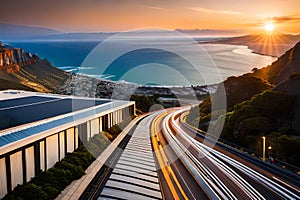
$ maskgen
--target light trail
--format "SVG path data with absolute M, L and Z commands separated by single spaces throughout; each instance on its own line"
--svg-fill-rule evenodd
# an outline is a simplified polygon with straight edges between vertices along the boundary
M 288 189 L 292 187 L 294 191 L 300 192 L 299 191 L 283 181 L 275 177 L 271 179 L 240 162 L 216 150 L 205 145 L 201 142 L 192 137 L 181 127 L 182 123 L 179 119 L 182 113 L 187 111 L 189 108 L 177 109 L 169 110 L 169 112 L 159 116 L 162 120 L 161 126 L 162 133 L 169 145 L 197 182 L 206 193 L 209 198 L 214 199 L 238 199 L 242 198 L 247 199 L 266 199 L 270 198 L 270 194 L 274 194 L 273 198 L 280 199 L 300 199 L 299 195 Z M 252 179 L 255 184 L 261 185 L 268 190 L 266 193 L 258 190 L 253 186 L 253 182 L 249 183 L 248 179 Z M 158 123 L 152 125 L 159 127 Z M 191 129 L 191 127 L 186 128 Z

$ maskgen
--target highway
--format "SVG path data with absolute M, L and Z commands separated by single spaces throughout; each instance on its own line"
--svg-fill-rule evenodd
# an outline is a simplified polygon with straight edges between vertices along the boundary
M 153 149 L 156 156 L 157 167 L 158 169 L 158 174 L 160 178 L 160 183 L 162 187 L 163 195 L 164 199 L 208 199 L 205 193 L 193 177 L 189 171 L 188 166 L 185 166 L 178 158 L 175 151 L 168 145 L 168 142 L 163 133 L 160 125 L 161 125 L 164 118 L 169 113 L 165 112 L 155 118 L 152 122 L 151 127 L 151 134 Z
M 158 199 L 269 199 L 300 199 L 300 191 L 298 185 L 291 184 L 282 176 L 275 175 L 269 170 L 258 163 L 240 155 L 230 148 L 218 142 L 212 149 L 213 140 L 206 140 L 204 145 L 204 136 L 187 125 L 184 121 L 184 117 L 189 107 L 180 108 L 156 111 L 139 118 L 139 119 L 134 127 L 120 144 L 118 149 L 112 153 L 109 159 L 110 166 L 105 166 L 99 171 L 97 175 L 82 195 L 80 199 L 109 199 L 113 197 L 119 199 L 126 199 L 126 195 L 132 199 L 149 198 L 149 189 L 156 195 Z M 146 173 L 145 169 L 151 170 Z M 150 166 L 154 166 L 153 170 Z M 150 185 L 154 190 L 149 187 Z
M 221 148 L 217 144 L 215 148 L 211 148 L 203 144 L 203 138 L 197 136 L 197 134 L 183 125 L 181 118 L 181 114 L 187 111 L 188 107 L 183 109 L 169 110 L 159 115 L 154 119 L 151 127 L 152 131 L 151 135 L 157 162 L 162 172 L 158 174 L 162 177 L 161 183 L 164 191 L 169 195 L 164 197 L 169 200 L 171 196 L 174 199 L 233 199 L 300 199 L 298 188 L 277 178 L 278 180 L 274 179 L 270 173 L 263 170 L 257 170 L 257 166 L 253 168 L 253 164 L 246 161 L 241 162 L 242 159 Z M 168 177 L 172 178 L 173 182 L 167 181 Z

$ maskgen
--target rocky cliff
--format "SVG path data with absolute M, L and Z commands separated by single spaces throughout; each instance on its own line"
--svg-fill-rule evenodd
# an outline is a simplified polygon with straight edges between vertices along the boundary
M 32 64 L 38 61 L 39 59 L 40 58 L 36 55 L 33 55 L 33 56 L 29 53 L 24 52 L 24 50 L 23 49 L 15 48 L 8 46 L 6 46 L 0 43 L 0 70 L 5 71 L 9 73 L 12 73 L 20 70 L 20 66 L 21 67 Z
M 59 88 L 63 86 L 66 81 L 70 78 L 70 74 L 58 69 L 54 67 L 46 60 L 40 60 L 37 55 L 30 56 L 31 54 L 24 52 L 23 49 L 19 49 L 11 47 L 7 47 L 1 44 L 0 49 L 0 90 L 9 89 L 15 89 L 28 90 L 42 92 L 56 92 Z

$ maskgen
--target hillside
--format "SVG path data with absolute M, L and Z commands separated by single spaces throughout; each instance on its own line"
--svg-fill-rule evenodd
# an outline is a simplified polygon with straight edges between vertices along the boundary
M 271 65 L 255 71 L 251 74 L 249 74 L 249 75 L 257 77 L 267 81 L 274 85 L 276 85 L 288 79 L 292 74 L 300 71 L 300 42 L 299 42 L 292 48 L 280 57 Z
M 282 92 L 295 97 L 294 112 L 294 118 L 293 123 L 294 127 L 296 130 L 300 130 L 300 89 L 299 91 L 300 85 L 300 74 L 298 73 L 294 73 L 296 74 L 291 75 L 289 79 L 276 86 L 273 90 L 276 91 Z
M 36 37 L 51 35 L 62 34 L 63 32 L 47 28 L 19 25 L 12 24 L 0 23 L 0 39 L 3 40 L 13 40 L 32 39 L 36 39 Z
M 34 89 L 26 86 L 26 85 L 21 84 L 18 82 L 8 80 L 1 78 L 0 79 L 0 90 L 13 89 L 19 90 L 34 91 Z
M 277 159 L 285 161 L 300 167 L 300 162 L 298 158 L 298 153 L 300 150 L 300 96 L 299 88 L 300 84 L 300 64 L 299 60 L 300 56 L 300 42 L 289 50 L 269 66 L 252 72 L 239 77 L 229 77 L 224 83 L 227 99 L 227 113 L 225 117 L 225 123 L 221 134 L 221 138 L 248 149 L 257 155 L 261 155 L 262 150 L 261 136 L 267 137 L 267 146 L 272 146 L 272 150 L 271 154 Z M 218 96 L 218 89 L 217 93 L 209 99 L 204 100 L 198 107 L 192 108 L 187 118 L 188 123 L 197 126 L 201 129 L 206 130 L 210 121 L 216 122 L 217 126 L 218 116 L 211 120 L 210 101 Z
M 37 62 L 32 64 L 21 67 L 18 72 L 10 73 L 5 72 L 7 71 L 0 71 L 0 77 L 1 77 L 0 81 L 1 85 L 0 88 L 1 90 L 8 89 L 14 89 L 29 90 L 41 92 L 54 92 L 58 90 L 65 82 L 71 75 L 52 66 L 47 60 L 38 60 Z
M 271 86 L 266 82 L 258 78 L 254 77 L 242 76 L 238 76 L 240 77 L 230 77 L 226 80 L 224 81 L 224 85 L 226 93 L 227 103 L 227 108 L 229 109 L 233 106 L 244 101 L 249 99 L 255 95 L 260 93 L 268 89 L 271 89 Z M 218 93 L 218 89 L 216 92 Z

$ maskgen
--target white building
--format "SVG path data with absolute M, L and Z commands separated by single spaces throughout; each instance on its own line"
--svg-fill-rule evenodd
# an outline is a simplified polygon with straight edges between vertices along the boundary
M 120 122 L 131 115 L 135 115 L 135 103 L 128 101 L 114 101 L 102 99 L 95 99 L 74 97 L 21 91 L 8 90 L 0 92 L 0 198 L 4 197 L 8 192 L 13 190 L 18 185 L 27 182 L 42 170 L 43 171 L 49 169 L 58 161 L 64 158 L 67 152 L 73 152 L 81 144 L 87 141 L 96 134 Z

